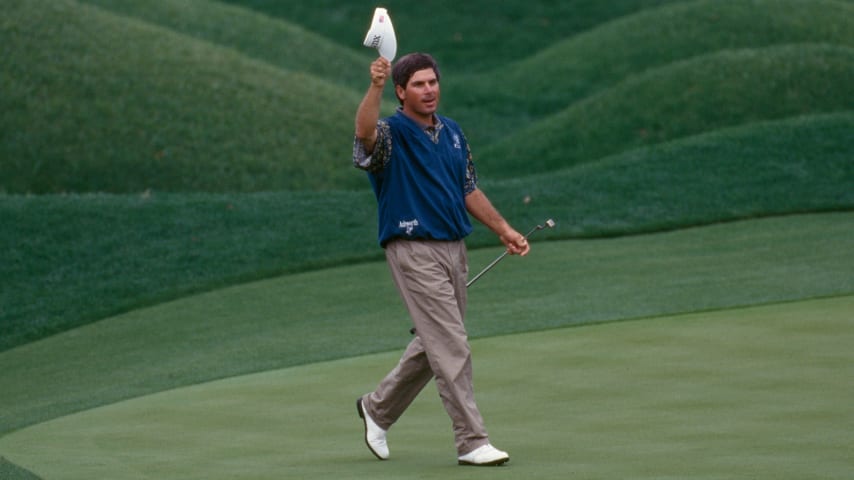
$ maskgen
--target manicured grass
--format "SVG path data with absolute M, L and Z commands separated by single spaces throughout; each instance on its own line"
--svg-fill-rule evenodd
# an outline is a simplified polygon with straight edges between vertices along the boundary
M 262 478 L 271 473 L 321 478 L 470 475 L 454 466 L 448 432 L 435 428 L 438 402 L 419 403 L 409 417 L 419 437 L 394 448 L 409 464 L 372 462 L 352 435 L 352 397 L 370 387 L 391 364 L 387 357 L 358 392 L 343 393 L 342 424 L 323 415 L 340 407 L 249 384 L 289 375 L 274 369 L 401 348 L 410 335 L 375 242 L 375 203 L 362 174 L 349 167 L 353 112 L 364 90 L 371 51 L 359 46 L 375 3 L 330 1 L 206 0 L 9 0 L 0 21 L 0 85 L 0 226 L 0 386 L 0 478 L 33 479 L 15 441 L 41 429 L 81 418 L 68 414 L 174 388 L 179 390 L 81 414 L 89 419 L 121 410 L 131 416 L 31 440 L 54 449 L 49 462 L 62 469 L 91 459 L 124 475 L 181 470 L 183 478 L 212 478 L 207 469 Z M 519 230 L 555 217 L 559 229 L 538 234 L 532 257 L 508 259 L 471 291 L 469 327 L 474 338 L 564 326 L 852 294 L 853 162 L 852 142 L 854 13 L 851 1 L 630 0 L 618 2 L 392 2 L 401 50 L 429 50 L 443 64 L 443 112 L 461 121 L 474 147 L 484 190 Z M 830 309 L 852 310 L 849 298 L 749 312 L 725 331 L 703 324 L 695 340 L 681 328 L 691 323 L 732 323 L 714 314 L 596 327 L 610 342 L 563 340 L 502 344 L 485 357 L 501 369 L 526 368 L 533 358 L 556 358 L 542 376 L 516 375 L 539 389 L 547 406 L 520 413 L 512 379 L 498 374 L 482 396 L 498 407 L 488 415 L 515 438 L 529 436 L 531 424 L 554 432 L 510 447 L 496 430 L 496 442 L 514 452 L 512 468 L 491 472 L 514 478 L 636 478 L 689 477 L 850 478 L 850 423 L 847 385 L 813 383 L 852 364 L 836 347 L 852 343 Z M 338 453 L 354 455 L 330 466 L 289 445 L 276 418 L 305 420 L 299 432 L 316 431 Z M 478 269 L 499 253 L 494 236 L 478 226 L 472 237 L 471 269 Z M 170 407 L 125 411 L 157 398 L 210 407 L 208 411 Z M 270 372 L 197 387 L 224 396 L 199 400 L 189 385 L 255 372 Z M 842 213 L 783 217 L 688 229 L 732 220 L 833 210 Z M 563 384 L 557 367 L 588 366 Z M 336 379 L 314 367 L 311 388 Z M 568 397 L 597 409 L 584 411 L 563 408 Z M 821 399 L 792 385 L 823 387 Z M 615 371 L 617 365 L 649 365 L 649 370 Z M 821 348 L 822 356 L 803 349 L 804 343 Z M 217 390 L 230 382 L 245 390 Z
M 539 217 L 552 215 L 564 221 L 559 230 L 563 236 L 616 235 L 672 229 L 736 219 L 776 214 L 847 209 L 854 203 L 854 145 L 849 138 L 854 125 L 854 115 L 845 113 L 797 118 L 778 122 L 757 123 L 738 128 L 723 130 L 665 144 L 635 150 L 590 164 L 510 181 L 485 182 L 483 188 L 496 198 L 509 218 L 524 218 L 526 223 L 542 221 Z M 481 165 L 488 179 L 493 167 L 484 161 Z M 521 202 L 527 196 L 530 203 Z
M 355 8 L 365 12 L 366 23 L 373 6 L 354 4 L 342 6 L 282 2 L 250 5 L 288 20 L 213 1 L 13 0 L 6 10 L 7 21 L 0 29 L 0 48 L 12 61 L 1 74 L 5 91 L 0 97 L 0 191 L 19 193 L 183 191 L 232 191 L 356 189 L 365 187 L 341 165 L 350 154 L 353 114 L 367 83 L 367 66 L 373 55 L 352 38 L 316 27 L 322 19 L 333 25 L 342 18 L 362 32 L 364 22 L 352 22 Z M 851 109 L 851 58 L 838 49 L 854 44 L 854 16 L 851 2 L 727 1 L 673 3 L 648 0 L 602 5 L 585 2 L 506 4 L 470 2 L 463 6 L 401 6 L 404 19 L 420 20 L 411 38 L 421 38 L 419 28 L 453 35 L 477 23 L 478 38 L 432 50 L 443 63 L 446 55 L 476 59 L 484 48 L 502 51 L 497 69 L 479 73 L 450 61 L 445 78 L 443 112 L 460 120 L 477 152 L 495 163 L 503 176 L 549 171 L 647 144 L 756 120 Z M 485 22 L 483 17 L 459 15 L 458 8 L 487 12 L 505 22 Z M 537 19 L 551 10 L 555 32 L 545 34 Z M 505 21 L 518 22 L 512 41 L 506 39 Z M 385 113 L 396 105 L 388 87 Z M 739 55 L 726 49 L 753 47 Z M 579 25 L 596 28 L 580 33 Z
M 74 1 L 17 0 L 3 10 L 9 21 L 0 31 L 3 51 L 17 60 L 0 74 L 4 87 L 0 102 L 0 130 L 4 131 L 0 153 L 0 190 L 21 193 L 184 191 L 258 191 L 289 188 L 306 189 L 361 187 L 362 183 L 345 166 L 352 151 L 353 116 L 362 94 L 301 71 L 288 71 L 253 59 L 233 50 Z
M 1 292 L 0 342 L 3 349 L 134 308 L 225 285 L 292 272 L 373 258 L 381 254 L 375 239 L 375 201 L 369 192 L 355 193 L 298 194 L 281 192 L 247 196 L 231 195 L 95 195 L 3 197 L 0 203 L 0 223 L 17 227 L 0 231 L 0 244 L 4 245 L 0 269 L 5 277 Z
M 567 0 L 559 2 L 536 0 L 521 2 L 492 2 L 485 0 L 473 0 L 464 2 L 441 0 L 420 3 L 406 0 L 389 0 L 382 2 L 393 19 L 400 52 L 423 51 L 440 54 L 443 65 L 455 71 L 484 71 L 528 56 L 555 43 L 625 15 L 676 1 L 672 0 L 622 0 L 618 2 L 599 2 L 591 0 Z M 302 25 L 311 31 L 320 33 L 344 46 L 359 50 L 377 2 L 370 0 L 354 0 L 346 2 L 335 0 L 318 0 L 308 3 L 295 0 L 226 0 L 227 3 L 244 6 Z
M 107 11 L 133 18 L 216 45 L 236 50 L 248 57 L 257 59 L 287 71 L 299 71 L 350 87 L 366 88 L 366 62 L 372 59 L 368 49 L 358 50 L 342 39 L 329 39 L 325 29 L 309 31 L 300 22 L 300 16 L 292 19 L 275 18 L 240 6 L 212 0 L 161 0 L 149 2 L 139 2 L 131 0 L 78 0 L 82 3 L 97 6 Z M 276 2 L 281 5 L 291 7 L 302 2 Z
M 526 97 L 518 106 L 531 108 L 533 112 L 551 112 L 636 74 L 665 65 L 722 50 L 754 49 L 787 44 L 827 44 L 854 47 L 854 5 L 836 0 L 820 0 L 808 3 L 797 0 L 766 0 L 747 2 L 736 0 L 706 0 L 674 3 L 657 9 L 647 9 L 633 15 L 600 25 L 595 29 L 554 44 L 544 50 L 505 67 L 501 80 L 511 85 L 508 90 L 528 89 L 539 94 Z
M 485 471 L 456 466 L 451 429 L 433 386 L 428 387 L 389 434 L 392 459 L 380 463 L 365 448 L 352 400 L 372 387 L 396 361 L 399 351 L 233 378 L 143 397 L 47 422 L 1 438 L 0 452 L 46 478 L 82 479 L 101 478 L 224 478 L 385 479 L 398 478 L 451 479 L 476 477 L 562 479 L 568 478 L 611 479 L 710 478 L 849 479 L 854 469 L 849 453 L 854 442 L 851 382 L 841 381 L 854 375 L 853 322 L 854 296 L 676 316 L 499 337 L 473 341 L 478 401 L 494 443 L 512 454 L 509 465 Z
M 0 399 L 0 433 L 79 411 L 133 397 L 218 378 L 376 352 L 398 349 L 409 337 L 409 324 L 383 261 L 291 275 L 227 288 L 130 312 L 0 353 L 0 383 L 5 387 Z M 653 235 L 602 240 L 537 242 L 531 256 L 509 258 L 471 288 L 467 329 L 473 337 L 500 335 L 579 324 L 854 293 L 852 213 L 838 213 L 757 220 Z M 475 272 L 500 253 L 498 247 L 471 252 L 470 269 Z
M 463 124 L 478 126 L 469 136 L 478 143 L 501 139 L 509 128 L 515 128 L 564 109 L 575 102 L 611 87 L 628 78 L 672 63 L 724 50 L 762 48 L 776 45 L 814 43 L 854 47 L 854 4 L 832 0 L 805 2 L 798 0 L 768 0 L 747 2 L 739 0 L 706 0 L 669 4 L 660 8 L 649 9 L 599 25 L 592 30 L 565 38 L 539 51 L 532 51 L 519 61 L 506 63 L 488 74 L 462 75 L 455 71 L 445 79 L 444 104 Z M 692 83 L 674 88 L 674 92 L 696 88 Z M 731 76 L 737 79 L 740 75 L 734 65 Z M 630 96 L 624 101 L 631 105 L 634 101 Z M 509 42 L 508 48 L 516 47 L 515 42 Z
M 0 478 L 7 480 L 40 480 L 37 476 L 31 472 L 15 464 L 0 456 Z
M 16 227 L 0 230 L 0 277 L 5 278 L 0 297 L 0 351 L 124 311 L 231 284 L 332 265 L 382 258 L 375 240 L 375 201 L 370 191 L 317 193 L 193 194 L 25 196 L 0 196 L 0 224 Z M 766 215 L 850 209 L 854 206 L 854 162 L 850 133 L 854 127 L 854 116 L 847 114 L 800 118 L 724 131 L 640 150 L 553 174 L 490 182 L 492 167 L 486 160 L 478 163 L 485 192 L 518 229 L 527 229 L 551 217 L 558 221 L 558 229 L 540 234 L 542 239 L 606 236 L 674 229 Z M 468 242 L 472 248 L 496 246 L 495 236 L 479 226 Z M 349 173 L 367 184 L 363 174 L 354 169 Z
M 592 161 L 634 148 L 734 126 L 801 115 L 854 111 L 854 84 L 839 79 L 854 78 L 854 48 L 820 45 L 799 45 L 721 52 L 676 63 L 636 76 L 540 121 L 521 131 L 516 131 L 479 153 L 493 164 L 491 172 L 506 178 L 545 172 Z

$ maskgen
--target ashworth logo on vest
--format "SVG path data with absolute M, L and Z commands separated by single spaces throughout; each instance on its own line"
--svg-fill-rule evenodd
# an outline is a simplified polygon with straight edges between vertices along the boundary
M 415 227 L 419 226 L 419 223 L 417 219 L 406 221 L 399 221 L 399 228 L 404 229 L 407 235 L 411 235 Z

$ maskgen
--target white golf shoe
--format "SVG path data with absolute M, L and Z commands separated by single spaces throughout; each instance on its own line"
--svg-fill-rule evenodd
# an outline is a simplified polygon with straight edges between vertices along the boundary
M 458 457 L 458 463 L 461 465 L 486 466 L 494 466 L 501 465 L 509 461 L 509 453 L 497 449 L 490 444 L 486 444 L 462 456 Z
M 363 420 L 365 428 L 365 442 L 372 453 L 380 460 L 385 460 L 389 458 L 389 451 L 386 439 L 386 435 L 387 431 L 379 427 L 366 412 L 362 404 L 362 398 L 358 398 L 356 403 L 358 414 Z

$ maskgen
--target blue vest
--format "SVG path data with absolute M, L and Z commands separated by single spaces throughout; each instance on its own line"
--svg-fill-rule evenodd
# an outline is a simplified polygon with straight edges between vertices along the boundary
M 411 239 L 459 240 L 471 233 L 472 228 L 465 206 L 465 186 L 468 151 L 464 135 L 457 124 L 448 118 L 437 116 L 443 125 L 435 142 L 420 126 L 400 112 L 386 119 L 389 125 L 392 141 L 391 154 L 384 168 L 376 172 L 368 174 L 378 202 L 378 217 L 379 242 L 382 247 L 395 238 Z

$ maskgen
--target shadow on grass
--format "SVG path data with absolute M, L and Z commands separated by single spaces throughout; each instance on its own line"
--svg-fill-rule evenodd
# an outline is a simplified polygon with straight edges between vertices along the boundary
M 12 463 L 0 455 L 0 477 L 4 480 L 42 480 L 41 478 L 29 471 Z

